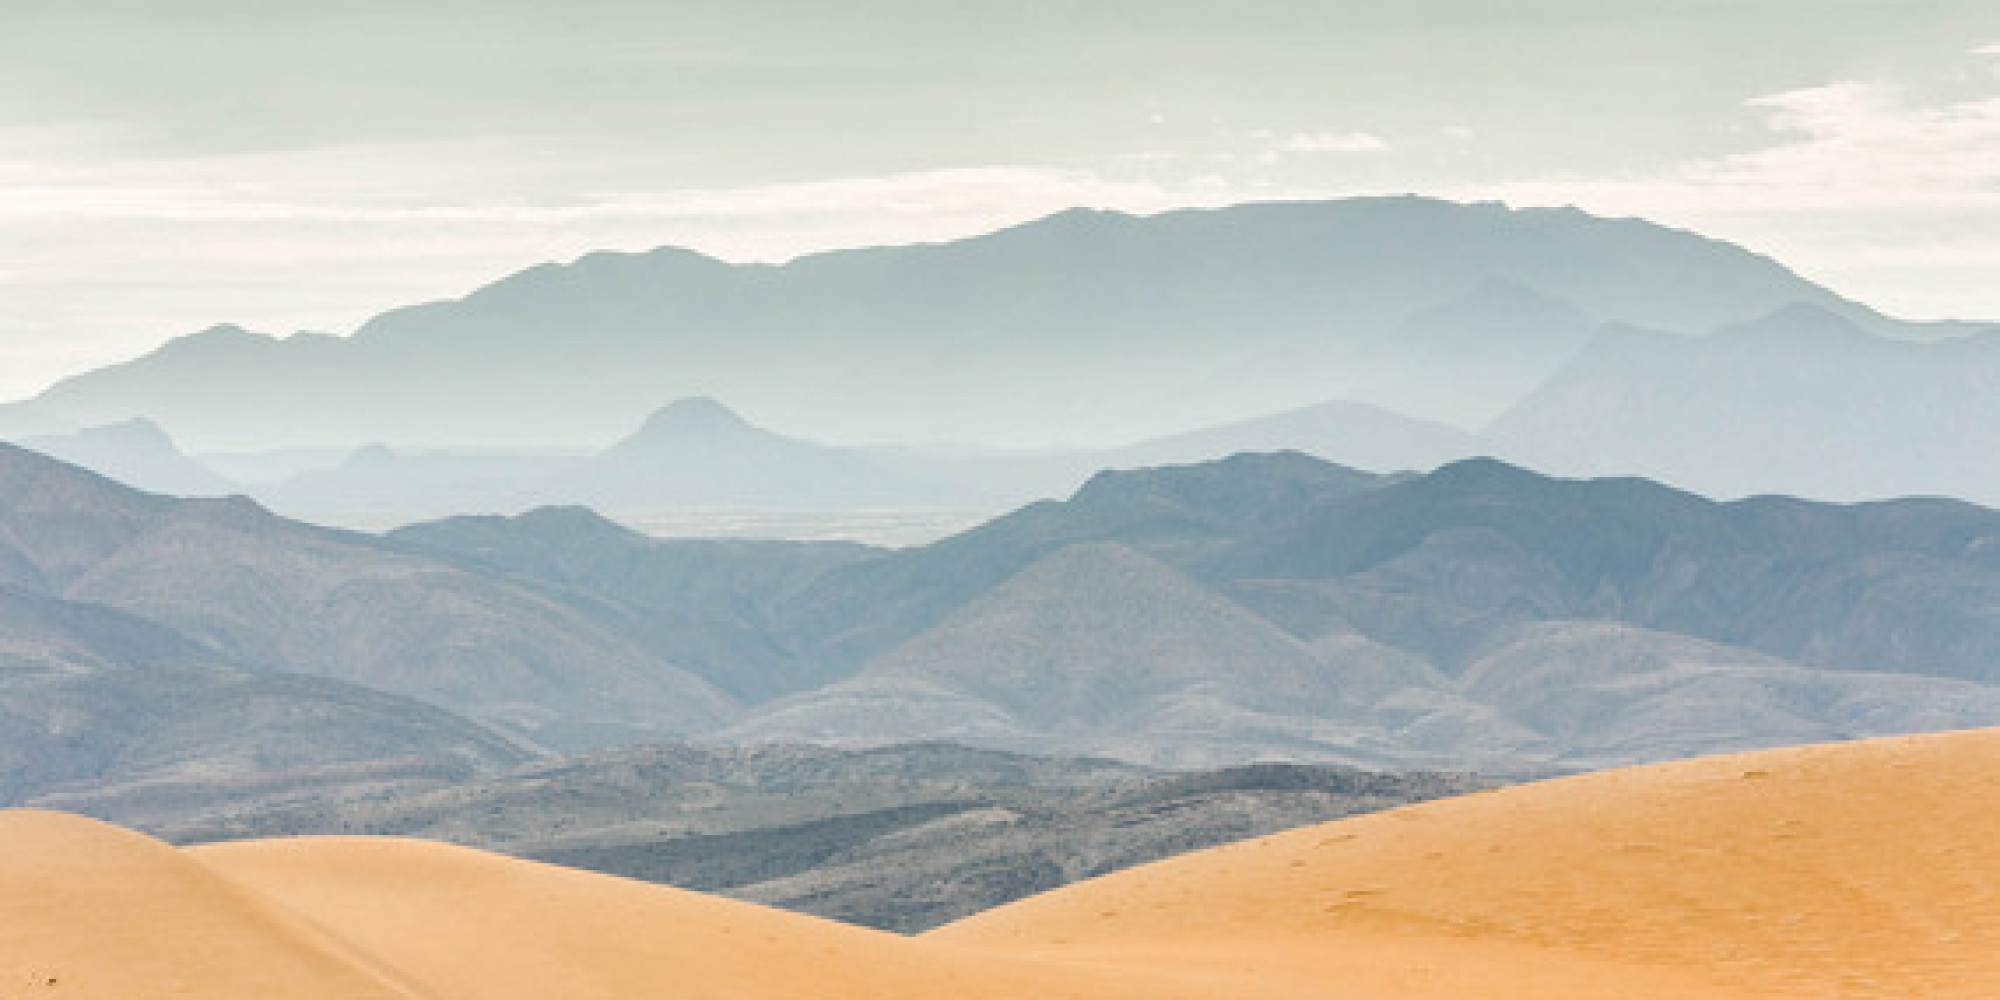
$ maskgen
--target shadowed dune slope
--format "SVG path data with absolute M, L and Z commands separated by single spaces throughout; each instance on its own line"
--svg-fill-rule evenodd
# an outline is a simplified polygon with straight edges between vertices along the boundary
M 995 1000 L 1078 995 L 1109 1000 L 1215 997 L 1214 993 L 1119 970 L 1087 970 L 912 939 L 700 894 L 421 841 L 385 838 L 303 838 L 223 844 L 188 850 L 201 863 L 298 911 L 440 996 L 454 1000 L 711 1000 L 933 1000 L 938 997 Z
M 1000 908 L 933 932 L 930 939 L 1092 963 L 1133 963 L 1200 976 L 1260 972 L 1270 994 L 1402 998 L 1723 997 L 1990 998 L 2000 994 L 2000 814 L 1992 794 L 2000 771 L 2000 731 L 1989 730 L 1751 753 L 1602 773 L 1490 792 L 1294 831 L 1134 869 Z
M 65 814 L 11 809 L 0 813 L 0 997 L 100 1000 L 183 997 L 223 1000 L 426 1000 L 432 995 L 415 988 L 289 910 L 239 886 L 171 847 L 120 828 Z

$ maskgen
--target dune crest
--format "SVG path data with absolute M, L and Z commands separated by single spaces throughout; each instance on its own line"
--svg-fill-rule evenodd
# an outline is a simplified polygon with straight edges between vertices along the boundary
M 1145 960 L 1156 970 L 1179 964 L 1202 972 L 1256 961 L 1273 984 L 1348 982 L 1357 996 L 1445 997 L 1472 983 L 1481 997 L 1600 997 L 1613 981 L 1619 996 L 1989 998 L 2000 994 L 2000 815 L 1991 794 L 2000 770 L 2000 731 L 1979 731 L 1759 752 L 1601 773 L 1430 803 L 1263 838 L 1135 869 L 989 911 L 934 932 L 929 939 L 1091 962 Z
M 110 825 L 65 814 L 23 810 L 0 811 L 0 997 L 112 1000 L 181 996 L 214 1000 L 433 1000 L 428 994 L 295 913 L 223 877 L 172 847 Z
M 659 997 L 746 1000 L 891 1000 L 937 998 L 1016 1000 L 1023 997 L 1080 995 L 1108 1000 L 1213 997 L 1214 993 L 1145 974 L 1084 969 L 913 939 L 688 891 L 502 857 L 484 852 L 415 840 L 330 837 L 231 843 L 191 849 L 189 854 L 228 877 L 264 892 L 344 935 L 444 997 L 472 1000 L 623 1000 Z

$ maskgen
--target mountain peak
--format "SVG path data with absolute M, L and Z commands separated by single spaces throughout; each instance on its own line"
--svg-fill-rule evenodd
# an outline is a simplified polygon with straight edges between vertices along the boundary
M 1716 333 L 1718 337 L 1742 341 L 1789 345 L 1808 346 L 1834 341 L 1851 343 L 1879 340 L 1848 318 L 1819 304 L 1804 302 L 1790 302 L 1755 320 L 1726 327 Z
M 1242 453 L 1211 462 L 1132 470 L 1109 470 L 1096 474 L 1068 502 L 1073 508 L 1106 511 L 1164 507 L 1199 513 L 1201 518 L 1260 519 L 1278 512 L 1296 510 L 1319 499 L 1359 492 L 1382 482 L 1383 478 L 1293 451 Z
M 706 395 L 679 399 L 653 412 L 647 419 L 639 432 L 639 436 L 676 435 L 710 435 L 718 433 L 737 433 L 756 430 L 750 423 L 717 399 Z
M 1449 463 L 1435 470 L 1425 478 L 1432 480 L 1488 486 L 1501 483 L 1536 483 L 1549 481 L 1552 477 L 1543 476 L 1518 465 L 1491 456 L 1474 456 Z
M 1284 481 L 1336 487 L 1373 481 L 1378 477 L 1292 450 L 1264 452 L 1243 452 L 1210 461 L 1132 469 L 1107 469 L 1094 474 L 1071 498 L 1072 502 L 1087 503 L 1144 493 L 1172 493 L 1209 484 L 1232 484 L 1255 480 L 1264 483 Z
M 1431 310 L 1430 316 L 1468 321 L 1500 311 L 1505 315 L 1551 322 L 1579 323 L 1583 321 L 1580 311 L 1567 301 L 1549 294 L 1509 276 L 1491 275 L 1483 278 L 1463 295 Z
M 178 451 L 171 438 L 158 424 L 147 418 L 139 417 L 123 421 L 85 428 L 76 432 L 73 437 L 81 443 L 110 445 L 143 446 Z
M 147 358 L 174 359 L 184 362 L 205 363 L 215 358 L 226 357 L 245 351 L 260 351 L 282 343 L 279 339 L 266 334 L 255 332 L 234 324 L 221 324 L 172 338 L 150 352 Z
M 642 542 L 647 541 L 645 536 L 604 516 L 592 508 L 578 504 L 542 505 L 513 517 L 511 521 L 531 534 L 553 538 L 608 537 Z
M 679 399 L 654 411 L 636 431 L 618 441 L 601 454 L 605 456 L 622 455 L 681 453 L 691 450 L 704 454 L 725 451 L 740 453 L 754 444 L 767 444 L 788 441 L 783 436 L 753 425 L 718 400 L 706 395 Z

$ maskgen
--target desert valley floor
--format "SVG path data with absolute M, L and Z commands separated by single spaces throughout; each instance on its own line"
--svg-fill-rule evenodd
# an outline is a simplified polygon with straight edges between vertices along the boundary
M 1985 730 L 1758 752 L 1590 774 L 1464 796 L 1282 833 L 1121 872 L 1011 904 L 917 937 L 901 937 L 723 899 L 408 839 L 299 837 L 180 849 L 92 820 L 24 809 L 0 814 L 0 997 L 83 1000 L 186 996 L 222 1000 L 777 998 L 1328 998 L 1332 1000 L 1812 997 L 1987 1000 L 2000 992 L 2000 811 L 1991 806 L 1992 775 L 2000 772 L 2000 731 Z

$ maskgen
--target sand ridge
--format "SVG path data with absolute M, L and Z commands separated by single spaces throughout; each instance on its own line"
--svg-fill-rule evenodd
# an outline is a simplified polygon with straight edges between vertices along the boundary
M 59 813 L 0 810 L 0 997 L 118 1000 L 175 997 L 235 1000 L 429 1000 L 429 995 L 296 913 L 218 875 L 178 850 L 116 827 Z
M 201 863 L 326 925 L 443 997 L 485 1000 L 624 1000 L 628 998 L 894 1000 L 1084 996 L 1109 1000 L 1212 998 L 1217 994 L 1130 970 L 1101 971 L 913 939 L 701 894 L 416 840 L 330 837 L 222 844 L 188 851 Z
M 1326 824 L 1156 863 L 1028 899 L 911 939 L 709 896 L 430 843 L 388 838 L 301 838 L 178 849 L 90 820 L 42 812 L 0 811 L 0 997 L 118 1000 L 171 996 L 319 1000 L 724 1000 L 992 1000 L 1045 997 L 1103 1000 L 1484 1000 L 1810 998 L 1992 1000 L 2000 991 L 2000 730 L 1733 755 L 1545 782 Z
M 930 938 L 1091 961 L 1147 961 L 1209 969 L 1255 955 L 1273 979 L 1379 981 L 1395 996 L 1452 996 L 1450 988 L 1423 986 L 1449 970 L 1487 970 L 1482 997 L 1602 996 L 1606 972 L 1616 973 L 1620 996 L 1993 998 L 2000 988 L 2000 731 L 1979 731 L 1760 752 L 1601 773 L 1451 799 L 1267 837 L 1150 865 L 1005 906 L 931 933 Z M 1568 967 L 1527 989 L 1522 976 Z

